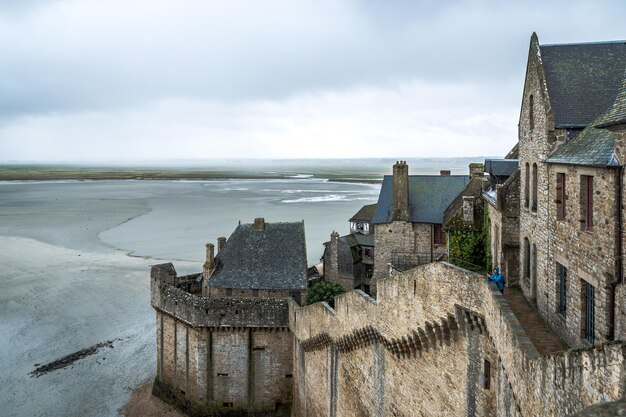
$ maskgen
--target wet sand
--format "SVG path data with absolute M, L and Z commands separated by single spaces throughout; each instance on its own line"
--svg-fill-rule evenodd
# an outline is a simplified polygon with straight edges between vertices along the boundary
M 0 416 L 118 416 L 134 390 L 155 373 L 155 319 L 149 300 L 149 265 L 172 261 L 181 274 L 201 271 L 204 243 L 230 234 L 239 219 L 249 221 L 262 214 L 270 221 L 305 220 L 309 261 L 319 259 L 324 241 L 333 229 L 347 234 L 349 217 L 362 205 L 374 202 L 378 191 L 376 186 L 357 184 L 341 184 L 318 181 L 292 180 L 285 182 L 241 181 L 204 182 L 120 181 L 37 183 L 0 183 L 0 399 Z M 36 376 L 31 373 L 41 367 L 50 371 Z
M 122 411 L 125 417 L 184 417 L 185 415 L 174 407 L 160 400 L 156 397 L 152 395 L 152 378 L 148 380 L 134 391 L 129 401 L 125 406 Z

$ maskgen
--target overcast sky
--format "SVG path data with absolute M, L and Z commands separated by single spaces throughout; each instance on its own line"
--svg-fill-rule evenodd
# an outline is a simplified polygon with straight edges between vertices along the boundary
M 309 158 L 458 156 L 503 155 L 514 145 L 530 35 L 536 30 L 541 43 L 554 43 L 626 39 L 626 1 L 394 1 L 255 1 L 128 0 L 76 1 L 0 0 L 0 161 L 97 162 L 200 158 Z

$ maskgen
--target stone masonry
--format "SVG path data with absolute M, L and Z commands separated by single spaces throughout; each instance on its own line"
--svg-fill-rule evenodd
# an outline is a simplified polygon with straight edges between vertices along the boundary
M 334 310 L 324 303 L 303 307 L 290 303 L 289 322 L 296 339 L 294 351 L 294 416 L 490 416 L 557 416 L 575 413 L 596 402 L 616 400 L 624 396 L 624 383 L 626 346 L 621 343 L 605 344 L 599 348 L 581 349 L 542 355 L 536 349 L 503 296 L 484 277 L 444 263 L 432 263 L 379 281 L 377 301 L 357 290 L 336 297 Z
M 288 413 L 291 400 L 292 370 L 292 335 L 288 328 L 286 299 L 265 298 L 253 299 L 236 298 L 222 299 L 209 299 L 192 294 L 178 287 L 186 281 L 187 277 L 177 277 L 172 264 L 154 265 L 151 271 L 151 290 L 152 304 L 156 311 L 157 329 L 157 376 L 155 382 L 155 394 L 177 405 L 192 415 L 229 415 L 233 412 L 244 409 L 256 416 L 275 415 L 278 409 Z

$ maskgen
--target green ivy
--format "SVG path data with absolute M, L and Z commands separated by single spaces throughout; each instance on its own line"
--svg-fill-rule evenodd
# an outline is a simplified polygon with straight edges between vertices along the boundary
M 485 219 L 483 227 L 481 231 L 463 230 L 451 231 L 449 236 L 450 262 L 467 269 L 479 272 L 491 271 L 491 261 L 489 231 L 489 219 L 487 213 L 485 213 Z

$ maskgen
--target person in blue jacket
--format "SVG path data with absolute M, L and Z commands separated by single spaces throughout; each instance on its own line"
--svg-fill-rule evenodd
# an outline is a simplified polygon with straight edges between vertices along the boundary
M 504 276 L 500 274 L 499 267 L 496 266 L 493 270 L 493 274 L 489 275 L 489 280 L 495 282 L 497 287 L 499 291 L 500 291 L 503 295 L 506 282 Z

